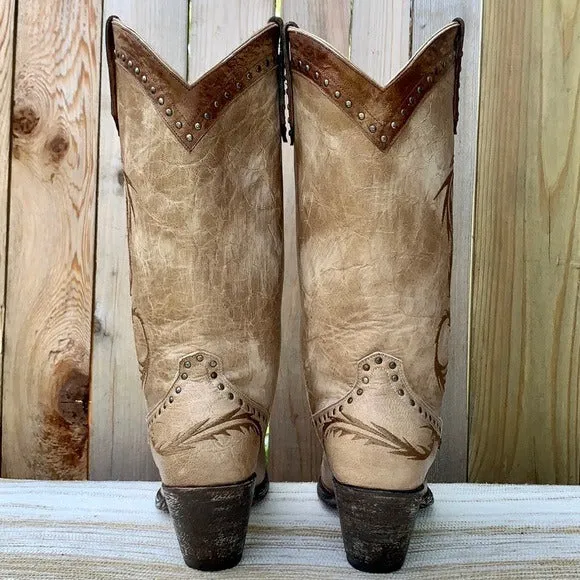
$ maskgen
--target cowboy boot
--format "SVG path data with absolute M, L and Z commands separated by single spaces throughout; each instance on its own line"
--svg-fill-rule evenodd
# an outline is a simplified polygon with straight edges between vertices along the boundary
M 173 521 L 186 565 L 199 569 L 214 570 L 236 566 L 242 555 L 252 500 L 263 496 L 268 486 L 264 463 L 264 439 L 278 372 L 282 270 L 282 204 L 280 124 L 278 94 L 280 25 L 274 21 L 190 86 L 156 56 L 138 36 L 113 16 L 107 23 L 107 42 L 113 113 L 120 134 L 126 197 L 134 335 L 148 412 L 147 419 L 151 449 L 162 479 L 163 497 Z
M 291 78 L 291 121 L 295 134 L 299 267 L 303 315 L 303 348 L 306 380 L 314 423 L 325 451 L 318 496 L 331 505 L 337 503 L 347 557 L 352 566 L 365 571 L 393 571 L 403 564 L 417 510 L 433 500 L 424 480 L 441 442 L 440 411 L 446 375 L 452 238 L 451 195 L 453 176 L 453 148 L 463 24 L 456 20 L 433 37 L 386 87 L 381 87 L 323 41 L 292 26 L 288 30 Z

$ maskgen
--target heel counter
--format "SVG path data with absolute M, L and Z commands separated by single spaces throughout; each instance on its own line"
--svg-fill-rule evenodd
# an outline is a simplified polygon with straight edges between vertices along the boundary
M 325 449 L 331 469 L 336 479 L 346 484 L 381 489 L 413 489 L 422 484 L 429 469 L 432 464 L 441 441 L 441 421 L 435 409 L 425 402 L 408 383 L 401 360 L 387 353 L 375 352 L 358 362 L 357 380 L 353 388 L 340 400 L 315 414 L 313 419 Z

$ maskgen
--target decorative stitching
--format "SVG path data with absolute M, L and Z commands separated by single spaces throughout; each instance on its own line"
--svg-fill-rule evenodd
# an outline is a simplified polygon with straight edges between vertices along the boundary
M 424 460 L 431 454 L 433 447 L 441 442 L 441 421 L 434 409 L 413 391 L 407 382 L 402 361 L 391 355 L 380 352 L 375 352 L 358 362 L 358 378 L 354 386 L 343 398 L 315 414 L 313 420 L 323 439 L 332 435 L 339 437 L 349 435 L 355 440 L 363 440 L 367 444 L 385 447 L 395 454 L 414 460 Z M 369 425 L 354 416 L 348 409 L 358 397 L 363 397 L 368 388 L 390 388 L 405 402 L 416 410 L 427 424 L 420 426 L 424 429 L 428 429 L 431 435 L 431 445 L 414 445 L 403 437 L 399 437 L 387 429 L 373 422 Z M 370 385 L 369 374 L 377 370 L 383 374 L 379 385 Z

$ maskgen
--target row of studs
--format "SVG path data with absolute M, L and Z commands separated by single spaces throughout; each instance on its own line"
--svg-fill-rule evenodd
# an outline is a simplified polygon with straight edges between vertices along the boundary
M 336 412 L 342 412 L 344 408 L 344 404 L 340 404 L 321 416 L 315 419 L 315 424 L 322 425 L 332 416 L 336 415 Z M 418 407 L 418 411 L 424 418 L 429 420 L 434 427 L 439 428 L 436 418 L 420 405 Z M 376 366 L 380 366 L 383 362 L 383 357 L 377 356 L 374 360 Z M 398 367 L 396 361 L 390 361 L 388 365 L 389 369 L 394 370 Z M 399 381 L 399 376 L 394 373 L 389 375 L 392 382 L 395 382 Z M 411 407 L 415 407 L 416 403 L 412 396 L 408 395 L 408 401 Z M 364 363 L 362 367 L 363 371 L 370 371 L 371 367 L 368 363 Z M 396 393 L 400 396 L 405 396 L 405 391 L 403 388 L 399 388 Z M 364 384 L 368 384 L 370 379 L 365 375 L 360 379 Z M 353 404 L 354 398 L 350 395 L 345 401 L 349 404 Z M 360 396 L 365 392 L 362 388 L 358 388 L 355 393 Z
M 182 391 L 182 387 L 178 384 L 173 390 L 173 391 L 159 406 L 157 412 L 153 413 L 148 423 L 149 428 L 155 422 L 156 418 L 162 414 L 163 410 L 167 409 L 167 404 L 171 405 L 175 399 L 175 395 L 179 395 Z M 259 420 L 266 421 L 267 419 L 266 415 L 255 409 L 254 411 Z M 185 369 L 191 368 L 192 364 L 190 359 L 186 359 L 181 363 Z M 226 391 L 226 387 L 223 383 L 219 382 L 216 387 L 220 391 Z M 210 368 L 216 369 L 218 362 L 212 359 L 209 363 Z M 218 373 L 214 370 L 209 375 L 212 380 L 218 379 Z M 189 375 L 185 371 L 180 374 L 180 378 L 184 381 L 188 379 Z M 205 357 L 201 354 L 197 354 L 195 357 L 198 362 L 203 362 Z M 230 391 L 226 393 L 229 400 L 233 400 L 235 396 L 233 392 Z M 244 405 L 244 401 L 240 399 L 240 405 Z
M 125 53 L 114 50 L 115 57 L 123 63 L 129 71 L 134 73 L 138 77 L 141 75 L 141 80 L 144 85 L 148 84 L 149 79 L 146 74 L 141 74 L 143 72 Z M 258 64 L 250 71 L 246 72 L 246 79 L 251 80 L 254 74 L 252 70 L 259 74 L 263 72 L 264 68 L 262 64 Z M 172 117 L 174 113 L 173 107 L 166 106 L 165 113 L 167 117 Z M 201 122 L 198 121 L 193 124 L 193 128 L 197 131 L 201 131 L 203 127 Z M 184 123 L 179 120 L 175 122 L 176 129 L 181 130 L 185 128 Z M 191 143 L 194 139 L 193 133 L 185 133 L 185 140 Z M 236 90 L 240 93 L 244 88 L 244 84 L 238 81 L 235 86 Z M 159 96 L 157 100 L 158 105 L 162 106 L 166 105 L 165 97 Z M 155 95 L 157 91 L 155 84 L 150 84 L 149 89 L 151 95 Z M 203 115 L 203 119 L 207 121 L 212 120 L 212 114 L 206 111 Z M 223 97 L 227 101 L 233 97 L 231 91 L 225 91 Z M 270 67 L 272 62 L 268 57 L 264 62 L 266 70 Z M 213 100 L 213 105 L 214 109 L 219 109 L 221 103 L 217 100 Z
M 380 143 L 385 144 L 394 138 L 395 134 L 401 127 L 409 113 L 418 103 L 425 94 L 425 89 L 423 84 L 419 84 L 414 90 L 403 102 L 400 109 L 400 114 L 387 125 L 390 130 L 390 136 L 385 133 L 380 135 Z M 426 83 L 429 88 L 434 84 L 434 77 L 442 74 L 453 60 L 453 56 L 447 56 L 436 66 L 433 73 L 427 75 L 425 79 Z M 309 75 L 312 69 L 310 65 L 299 59 L 292 58 L 292 65 L 300 71 Z M 375 134 L 380 123 L 375 120 L 366 127 L 370 133 Z M 357 117 L 360 121 L 364 121 L 368 116 L 372 118 L 367 111 L 359 111 Z M 322 83 L 323 87 L 331 91 L 329 78 L 323 78 Z M 343 105 L 350 110 L 353 106 L 352 100 L 346 99 Z M 313 77 L 315 81 L 319 82 L 321 78 L 319 71 L 314 71 Z M 340 99 L 342 95 L 341 91 L 336 89 L 333 94 L 336 99 Z

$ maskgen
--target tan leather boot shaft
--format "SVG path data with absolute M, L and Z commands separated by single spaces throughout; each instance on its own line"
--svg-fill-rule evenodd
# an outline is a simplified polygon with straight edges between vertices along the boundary
M 439 417 L 446 376 L 452 232 L 451 195 L 453 176 L 453 137 L 457 103 L 457 80 L 462 28 L 456 21 L 437 34 L 389 85 L 380 87 L 322 41 L 298 29 L 289 30 L 294 107 L 299 263 L 303 308 L 303 345 L 307 383 L 314 422 L 325 449 L 330 472 L 342 483 L 380 489 L 413 489 L 422 484 L 441 441 L 441 421 Z
M 127 202 L 134 332 L 148 411 L 147 419 L 153 455 L 166 486 L 216 485 L 242 481 L 255 472 L 275 389 L 279 355 L 279 319 L 282 271 L 281 153 L 276 80 L 279 30 L 275 23 L 268 26 L 191 86 L 159 60 L 134 33 L 115 20 L 110 30 L 110 68 L 112 76 L 113 110 L 117 117 L 121 140 Z

